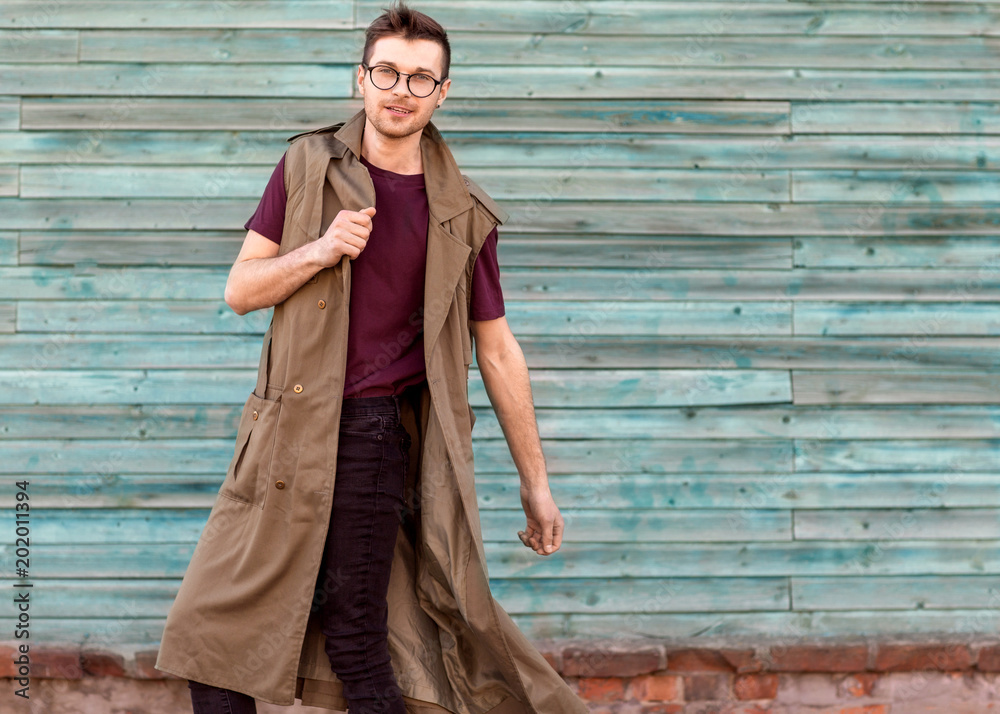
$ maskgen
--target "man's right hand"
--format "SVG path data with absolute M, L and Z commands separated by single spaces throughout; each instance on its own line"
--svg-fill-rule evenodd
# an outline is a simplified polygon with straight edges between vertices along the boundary
M 373 218 L 377 209 L 368 207 L 359 212 L 344 210 L 339 212 L 324 234 L 314 244 L 314 259 L 325 267 L 331 267 L 339 263 L 344 254 L 352 260 L 358 257 L 365 247 L 373 226 Z

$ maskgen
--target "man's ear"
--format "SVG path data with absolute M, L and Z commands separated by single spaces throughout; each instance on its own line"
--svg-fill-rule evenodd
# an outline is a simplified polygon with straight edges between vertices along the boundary
M 365 90 L 364 84 L 364 80 L 366 71 L 360 63 L 358 66 L 357 84 L 358 90 L 363 98 Z
M 444 101 L 447 95 L 452 79 L 448 78 L 442 81 L 440 95 L 436 106 L 440 107 Z

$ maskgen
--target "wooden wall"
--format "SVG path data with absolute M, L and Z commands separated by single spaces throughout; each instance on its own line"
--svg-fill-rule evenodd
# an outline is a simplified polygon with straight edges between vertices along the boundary
M 494 593 L 530 636 L 906 636 L 931 632 L 995 632 L 1000 601 L 1000 173 L 1000 4 L 988 2 L 624 2 L 617 0 L 431 0 L 416 4 L 450 28 L 454 51 L 453 92 L 437 118 L 462 166 L 511 211 L 499 248 L 508 316 L 528 357 L 553 490 L 569 526 L 561 553 L 542 559 L 521 546 L 517 476 L 477 374 L 473 376 L 478 491 Z M 30 480 L 34 640 L 154 644 L 232 453 L 238 410 L 252 385 L 266 312 L 237 317 L 222 302 L 223 285 L 257 200 L 289 134 L 342 120 L 361 107 L 351 88 L 363 31 L 383 2 L 3 0 L 0 9 L 0 458 L 3 543 L 0 587 L 12 584 L 14 481 Z M 14 629 L 5 607 L 0 632 Z

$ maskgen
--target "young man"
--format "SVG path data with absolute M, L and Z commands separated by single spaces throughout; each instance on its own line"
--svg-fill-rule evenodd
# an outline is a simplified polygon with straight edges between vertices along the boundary
M 450 47 L 439 23 L 402 5 L 389 9 L 369 26 L 357 83 L 365 108 L 346 123 L 298 136 L 273 173 L 226 285 L 225 301 L 238 313 L 276 307 L 264 341 L 257 383 L 243 409 L 233 460 L 166 623 L 156 668 L 189 679 L 195 713 L 254 712 L 254 698 L 279 704 L 304 703 L 362 714 L 448 711 L 477 714 L 582 714 L 588 710 L 525 638 L 490 594 L 474 487 L 467 381 L 474 337 L 480 371 L 517 467 L 527 527 L 517 535 L 536 553 L 549 556 L 560 548 L 564 523 L 549 489 L 523 353 L 505 321 L 496 255 L 497 226 L 506 216 L 490 198 L 461 174 L 430 117 L 448 96 Z

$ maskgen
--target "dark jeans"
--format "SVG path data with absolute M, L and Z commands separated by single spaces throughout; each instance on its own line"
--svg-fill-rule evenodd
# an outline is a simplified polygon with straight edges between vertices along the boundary
M 391 665 L 387 641 L 387 592 L 398 528 L 406 512 L 404 486 L 409 463 L 410 435 L 400 418 L 406 396 L 344 398 L 331 519 L 315 603 L 319 604 L 328 654 L 333 672 L 342 683 L 350 714 L 407 714 Z M 189 682 L 194 714 L 254 714 L 256 710 L 252 696 L 192 681 Z

